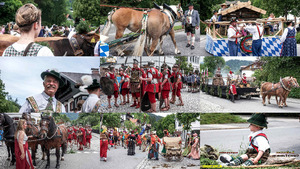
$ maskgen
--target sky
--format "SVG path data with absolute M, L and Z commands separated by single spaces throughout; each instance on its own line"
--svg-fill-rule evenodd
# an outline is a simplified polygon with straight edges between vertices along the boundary
M 60 72 L 88 73 L 91 73 L 91 68 L 98 68 L 100 64 L 100 59 L 96 57 L 50 57 L 46 58 L 36 57 L 18 57 L 14 58 L 0 58 L 0 68 L 1 72 L 0 77 L 5 85 L 5 91 L 11 95 L 13 99 L 18 99 L 18 103 L 21 105 L 24 103 L 26 98 L 40 93 L 43 91 L 43 81 L 40 76 L 42 72 L 48 69 L 54 69 Z

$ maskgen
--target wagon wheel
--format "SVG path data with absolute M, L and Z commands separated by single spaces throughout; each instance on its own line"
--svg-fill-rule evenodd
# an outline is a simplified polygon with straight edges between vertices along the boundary
M 184 159 L 182 155 L 178 155 L 174 158 L 178 161 L 182 161 Z
M 168 155 L 169 156 L 166 156 L 167 161 L 171 161 L 172 160 L 172 156 Z

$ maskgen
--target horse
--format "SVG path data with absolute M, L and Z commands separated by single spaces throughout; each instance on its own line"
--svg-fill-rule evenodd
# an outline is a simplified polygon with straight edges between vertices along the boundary
M 4 127 L 3 128 L 4 133 L 3 134 L 3 138 L 5 141 L 6 147 L 7 145 L 8 156 L 7 160 L 10 160 L 10 156 L 11 158 L 12 156 L 10 165 L 14 165 L 15 161 L 16 163 L 15 152 L 14 136 L 17 126 L 17 124 L 13 122 L 13 119 L 6 114 L 4 113 L 0 113 L 0 126 Z
M 33 162 L 33 165 L 36 166 L 36 153 L 38 148 L 38 144 L 40 144 L 41 146 L 43 156 L 42 159 L 43 161 L 45 158 L 45 149 L 43 145 L 42 145 L 42 141 L 39 140 L 39 133 L 40 129 L 39 126 L 33 125 L 32 122 L 30 113 L 23 113 L 22 116 L 22 118 L 26 120 L 27 124 L 27 128 L 26 128 L 25 132 L 27 136 L 33 136 L 28 138 L 28 145 L 31 149 L 31 154 Z
M 165 4 L 163 6 L 163 10 L 159 9 L 152 9 L 147 12 L 139 11 L 128 8 L 121 8 L 115 11 L 114 10 L 109 13 L 107 22 L 102 32 L 103 35 L 108 36 L 109 31 L 112 23 L 116 26 L 116 32 L 115 39 L 118 39 L 122 37 L 126 28 L 133 32 L 140 33 L 141 34 L 135 46 L 133 56 L 142 56 L 144 49 L 147 55 L 152 55 L 157 46 L 159 40 L 161 41 L 160 46 L 159 54 L 163 55 L 162 46 L 162 40 L 164 36 L 170 35 L 172 40 L 175 47 L 175 54 L 179 54 L 181 53 L 177 47 L 175 39 L 175 34 L 174 30 L 172 26 L 174 22 L 178 19 L 182 21 L 184 15 L 181 6 L 181 4 L 169 6 Z M 117 48 L 118 55 L 124 55 L 119 46 Z M 147 46 L 147 37 L 149 45 L 151 40 L 153 40 L 149 52 L 148 50 L 149 46 Z
M 41 118 L 40 125 L 41 129 L 40 130 L 40 139 L 45 139 L 43 140 L 43 144 L 45 147 L 46 154 L 47 156 L 47 160 L 46 169 L 51 167 L 50 166 L 50 149 L 55 148 L 56 150 L 56 168 L 60 168 L 60 146 L 62 149 L 61 159 L 63 162 L 64 158 L 64 155 L 66 151 L 67 147 L 67 130 L 65 126 L 61 125 L 57 126 L 54 121 L 53 117 L 46 115 L 43 116 L 41 113 Z
M 260 93 L 262 97 L 263 101 L 262 102 L 264 106 L 266 106 L 265 101 L 265 97 L 268 96 L 268 103 L 271 104 L 270 101 L 271 96 L 275 96 L 276 97 L 276 101 L 279 108 L 283 108 L 283 104 L 286 102 L 286 98 L 287 96 L 292 87 L 297 87 L 297 86 L 292 77 L 286 77 L 282 79 L 280 77 L 280 82 L 274 84 L 270 82 L 266 82 L 261 85 Z M 278 103 L 277 97 L 279 97 L 279 101 Z M 287 92 L 288 90 L 288 93 Z
M 288 107 L 286 103 L 286 100 L 290 92 L 290 91 L 285 90 L 283 94 L 284 98 L 283 103 L 285 107 Z M 292 79 L 292 83 L 294 87 L 299 88 L 299 85 L 296 78 L 291 77 Z M 277 96 L 275 96 L 276 100 L 277 104 L 278 103 L 278 99 Z M 270 97 L 272 96 L 268 96 L 269 103 L 270 105 Z

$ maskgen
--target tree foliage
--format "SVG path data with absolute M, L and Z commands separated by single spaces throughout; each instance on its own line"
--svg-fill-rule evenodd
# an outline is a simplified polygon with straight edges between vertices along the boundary
M 189 131 L 191 128 L 191 123 L 197 121 L 201 122 L 200 121 L 200 113 L 177 113 L 176 116 L 177 120 L 185 127 L 182 129 Z
M 1 7 L 0 8 L 0 22 L 1 26 L 3 24 L 9 23 L 7 22 L 15 21 L 15 14 L 18 9 L 18 8 L 22 6 L 22 2 L 19 0 L 3 0 L 0 2 L 5 2 L 5 5 Z
M 18 99 L 13 100 L 11 96 L 7 94 L 9 93 L 7 92 L 5 92 L 5 85 L 1 79 L 0 80 L 0 113 L 7 112 L 18 112 L 20 108 L 20 105 L 18 103 Z
M 167 116 L 159 120 L 155 123 L 154 128 L 156 130 L 157 134 L 159 137 L 163 137 L 163 130 L 168 129 L 171 124 L 174 124 L 175 126 L 175 114 L 170 114 L 172 115 L 167 115 Z
M 98 26 L 100 25 L 100 17 L 101 13 L 100 4 L 100 0 L 75 0 L 73 3 L 74 16 L 78 18 L 83 18 L 88 21 L 93 25 Z M 100 11 L 100 16 L 99 14 Z
M 118 127 L 118 129 L 121 125 L 121 115 L 123 114 L 115 113 L 104 113 L 103 116 L 103 124 L 101 125 L 104 125 L 109 128 L 116 127 Z
M 206 56 L 208 57 L 205 57 L 203 61 L 204 63 L 203 67 L 204 67 L 205 70 L 207 67 L 209 72 L 213 72 L 218 68 L 216 67 L 221 67 L 221 68 L 225 65 L 225 61 L 224 58 L 220 57 Z

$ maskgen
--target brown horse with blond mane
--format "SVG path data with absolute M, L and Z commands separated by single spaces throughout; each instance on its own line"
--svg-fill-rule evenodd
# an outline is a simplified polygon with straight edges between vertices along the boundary
M 169 5 L 164 4 L 162 10 L 159 6 L 155 7 L 161 9 L 152 9 L 146 12 L 134 10 L 129 8 L 122 8 L 114 10 L 109 13 L 107 22 L 102 32 L 103 35 L 107 36 L 109 32 L 112 22 L 116 28 L 116 32 L 115 39 L 118 39 L 122 37 L 126 28 L 133 32 L 141 33 L 140 37 L 136 43 L 134 51 L 133 56 L 142 56 L 144 49 L 147 54 L 152 56 L 160 40 L 160 47 L 159 54 L 163 55 L 162 44 L 163 38 L 169 34 L 175 47 L 175 54 L 179 54 L 181 53 L 177 47 L 175 37 L 175 33 L 173 27 L 174 23 L 178 20 L 182 21 L 183 15 L 183 11 L 180 4 L 167 6 Z M 124 55 L 124 54 L 120 47 L 117 48 L 118 55 Z M 151 48 L 148 45 L 152 39 Z
M 270 101 L 271 96 L 275 96 L 276 97 L 276 101 L 279 108 L 283 108 L 284 104 L 287 108 L 286 101 L 287 97 L 289 93 L 293 87 L 299 87 L 299 84 L 297 83 L 297 79 L 292 77 L 286 77 L 282 79 L 280 77 L 280 81 L 278 83 L 274 84 L 270 82 L 266 82 L 261 85 L 261 89 L 260 92 L 263 100 L 262 102 L 264 106 L 266 106 L 265 101 L 265 99 L 266 95 L 268 99 L 268 103 L 271 104 Z M 277 97 L 279 97 L 279 103 L 278 101 Z

